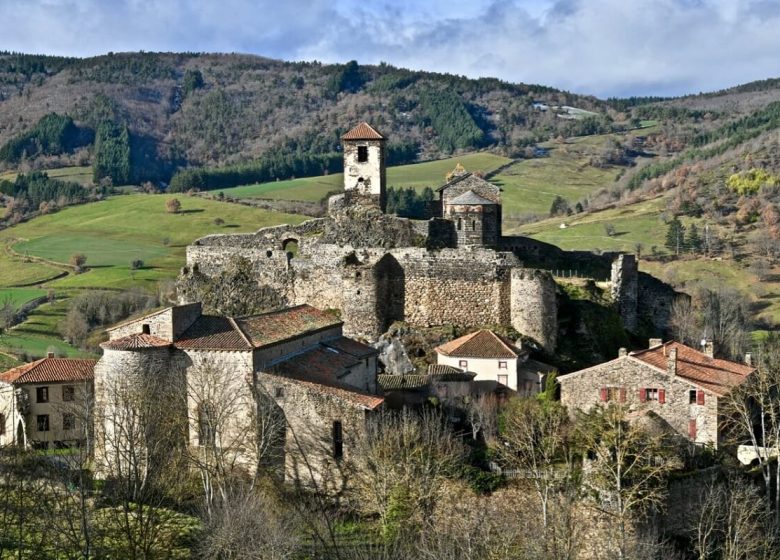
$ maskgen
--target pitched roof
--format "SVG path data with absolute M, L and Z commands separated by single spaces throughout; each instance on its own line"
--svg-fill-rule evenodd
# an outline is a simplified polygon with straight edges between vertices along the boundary
M 516 358 L 525 352 L 516 347 L 509 341 L 489 330 L 483 329 L 443 344 L 434 350 L 446 356 L 470 358 Z
M 97 361 L 86 359 L 44 358 L 12 369 L 0 374 L 0 381 L 17 384 L 77 381 L 90 380 L 94 379 L 94 368 Z
M 487 199 L 474 192 L 473 190 L 469 190 L 464 193 L 449 201 L 448 204 L 469 205 L 495 205 L 496 202 Z
M 377 381 L 384 391 L 403 390 L 411 390 L 422 389 L 428 387 L 429 381 L 429 377 L 426 375 L 410 374 L 406 375 L 390 374 L 381 374 L 377 376 Z
M 495 193 L 497 198 L 501 189 L 496 185 L 470 172 L 457 174 L 446 183 L 438 188 L 436 192 L 440 192 L 452 187 L 458 186 L 461 188 L 474 190 L 476 192 L 485 192 L 488 190 Z
M 356 357 L 363 358 L 379 354 L 378 350 L 370 346 L 346 337 L 342 337 L 325 342 L 324 345 L 352 355 Z
M 677 360 L 676 375 L 719 395 L 725 395 L 732 389 L 742 383 L 755 369 L 751 366 L 723 359 L 713 358 L 693 348 L 674 341 L 671 341 L 649 349 L 631 353 L 629 356 L 659 369 L 667 371 L 667 361 L 671 349 L 677 349 Z
M 99 345 L 104 349 L 119 350 L 131 350 L 147 348 L 158 348 L 171 346 L 171 342 L 155 336 L 148 334 L 135 333 L 118 339 L 110 340 Z
M 264 347 L 326 329 L 342 325 L 341 320 L 306 304 L 282 310 L 244 318 L 236 318 L 201 315 L 175 342 L 176 348 L 184 348 L 208 350 L 247 350 Z
M 341 386 L 325 385 L 314 382 L 293 378 L 288 378 L 288 380 L 319 393 L 336 397 L 351 404 L 365 409 L 374 410 L 381 406 L 384 402 L 384 397 L 364 393 L 351 389 L 346 386 Z
M 343 140 L 383 140 L 386 138 L 366 122 L 362 122 L 341 136 Z

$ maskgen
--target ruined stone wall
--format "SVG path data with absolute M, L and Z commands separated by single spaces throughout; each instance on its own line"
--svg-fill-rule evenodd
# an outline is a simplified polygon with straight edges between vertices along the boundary
M 359 440 L 365 432 L 366 411 L 311 384 L 302 383 L 281 377 L 262 373 L 257 375 L 257 382 L 267 394 L 271 394 L 283 412 L 287 422 L 285 441 L 285 480 L 308 487 L 317 485 L 318 489 L 332 495 L 340 494 L 349 489 L 350 479 L 358 458 L 355 453 Z M 333 424 L 336 420 L 342 423 L 343 446 L 343 457 L 334 458 Z
M 638 267 L 634 255 L 621 254 L 613 261 L 611 273 L 611 293 L 612 299 L 621 318 L 625 329 L 631 332 L 636 332 L 638 324 L 637 306 L 638 302 Z
M 640 319 L 652 325 L 658 335 L 668 334 L 673 303 L 679 298 L 689 298 L 687 294 L 679 293 L 667 284 L 646 273 L 640 272 L 638 278 L 637 314 Z
M 653 412 L 668 423 L 673 430 L 687 439 L 689 432 L 689 421 L 695 418 L 697 429 L 696 442 L 717 445 L 718 423 L 718 398 L 710 393 L 705 393 L 704 405 L 690 404 L 690 390 L 697 390 L 696 386 L 680 377 L 661 372 L 631 357 L 624 357 L 578 372 L 560 377 L 561 391 L 561 401 L 571 412 L 575 409 L 586 411 L 602 403 L 600 391 L 602 387 L 614 387 L 618 389 L 618 403 L 627 406 L 629 413 Z M 648 388 L 665 389 L 665 403 L 651 401 L 641 402 L 640 391 Z M 625 401 L 621 403 L 619 397 L 619 388 L 625 389 Z
M 511 325 L 519 332 L 535 340 L 548 352 L 554 351 L 556 346 L 558 326 L 557 319 L 557 300 L 555 283 L 549 272 L 535 269 L 514 268 L 511 274 L 511 293 L 510 297 Z

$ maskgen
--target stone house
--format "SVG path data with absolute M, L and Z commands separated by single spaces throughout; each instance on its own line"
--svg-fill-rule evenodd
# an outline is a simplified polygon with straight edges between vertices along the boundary
M 39 449 L 60 448 L 82 445 L 87 439 L 91 425 L 91 408 L 95 360 L 55 358 L 51 352 L 47 357 L 12 369 L 0 374 L 0 446 L 15 445 Z
M 462 408 L 467 399 L 475 394 L 475 387 L 474 380 L 476 373 L 446 365 L 430 364 L 425 374 L 382 374 L 378 376 L 378 383 L 382 389 L 387 407 L 393 409 L 401 409 L 405 407 L 418 408 L 427 404 L 434 405 L 441 405 L 445 408 L 451 410 Z
M 476 373 L 475 381 L 484 386 L 492 384 L 494 388 L 506 388 L 523 395 L 534 395 L 543 389 L 545 376 L 554 368 L 529 359 L 529 353 L 493 331 L 482 329 L 436 347 L 438 364 Z
M 241 463 L 249 469 L 266 466 L 280 469 L 289 480 L 304 484 L 318 483 L 334 493 L 342 490 L 346 480 L 344 471 L 368 415 L 382 406 L 383 398 L 377 394 L 377 350 L 342 335 L 343 322 L 334 315 L 303 305 L 255 316 L 238 318 L 203 314 L 199 303 L 170 307 L 110 328 L 108 341 L 102 345 L 104 352 L 95 369 L 96 400 L 102 412 L 110 407 L 112 386 L 135 379 L 140 387 L 147 383 L 165 383 L 164 391 L 149 391 L 148 398 L 162 398 L 161 406 L 172 411 L 186 427 L 178 443 L 192 448 L 214 445 L 237 448 Z M 108 425 L 97 425 L 96 455 L 108 471 L 112 447 Z M 225 405 L 214 394 L 230 401 L 229 418 L 219 425 L 220 433 L 215 433 L 217 410 Z M 261 438 L 274 442 L 273 453 L 261 454 L 256 445 Z M 269 419 L 275 419 L 274 434 L 259 433 Z
M 587 411 L 596 406 L 616 403 L 627 407 L 630 415 L 643 415 L 652 413 L 676 433 L 695 443 L 717 447 L 720 441 L 723 410 L 722 401 L 732 389 L 739 385 L 755 370 L 748 357 L 745 364 L 715 358 L 712 343 L 706 344 L 703 352 L 674 341 L 664 343 L 659 339 L 651 339 L 649 349 L 629 353 L 622 349 L 617 359 L 559 377 L 562 403 L 571 411 L 578 410 Z

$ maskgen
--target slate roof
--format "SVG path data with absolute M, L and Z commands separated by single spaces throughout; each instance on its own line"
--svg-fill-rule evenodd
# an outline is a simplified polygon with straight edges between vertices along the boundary
M 498 203 L 487 199 L 474 192 L 473 190 L 469 190 L 464 193 L 449 201 L 448 204 L 455 205 L 495 205 Z
M 101 348 L 115 350 L 131 350 L 147 348 L 158 348 L 171 346 L 171 342 L 149 334 L 136 333 L 121 338 L 108 341 L 100 344 Z
M 234 318 L 202 315 L 175 342 L 176 348 L 214 350 L 248 350 L 264 347 L 326 329 L 339 326 L 343 323 L 334 316 L 307 305 L 301 305 L 296 307 L 245 318 Z
M 677 349 L 677 358 L 676 375 L 719 395 L 726 395 L 729 391 L 743 382 L 756 369 L 751 366 L 723 359 L 713 358 L 693 348 L 674 341 L 670 341 L 650 349 L 630 353 L 630 357 L 641 361 L 654 367 L 667 371 L 667 361 L 671 349 Z
M 492 331 L 483 329 L 443 344 L 434 349 L 439 353 L 447 356 L 469 358 L 505 358 L 509 359 L 516 358 L 526 353 Z
M 361 122 L 342 136 L 342 140 L 385 140 L 385 137 L 369 124 L 365 122 Z
M 460 188 L 484 193 L 489 192 L 494 193 L 494 202 L 498 204 L 499 200 L 500 188 L 492 183 L 469 172 L 456 175 L 449 181 L 437 189 L 437 192 L 441 192 L 456 185 Z
M 44 358 L 12 369 L 0 374 L 0 381 L 16 384 L 58 382 L 94 380 L 94 368 L 97 361 L 86 359 Z

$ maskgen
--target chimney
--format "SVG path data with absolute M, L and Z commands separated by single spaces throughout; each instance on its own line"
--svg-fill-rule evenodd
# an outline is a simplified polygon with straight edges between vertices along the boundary
M 54 358 L 55 356 L 54 352 L 47 352 L 47 358 Z
M 623 357 L 627 356 L 627 349 L 623 347 L 622 346 L 619 350 L 618 357 Z
M 669 351 L 667 361 L 667 369 L 670 376 L 677 376 L 677 348 L 670 348 Z
M 703 346 L 702 344 L 704 354 L 711 358 L 714 358 L 714 344 L 712 340 L 710 339 L 706 339 L 708 340 L 703 341 Z
M 748 351 L 745 355 L 744 359 L 744 363 L 748 366 L 752 367 L 753 366 L 753 362 L 752 353 Z
M 662 343 L 662 339 L 660 338 L 650 338 L 649 340 L 649 344 L 648 348 L 652 349 L 653 348 L 661 345 Z

